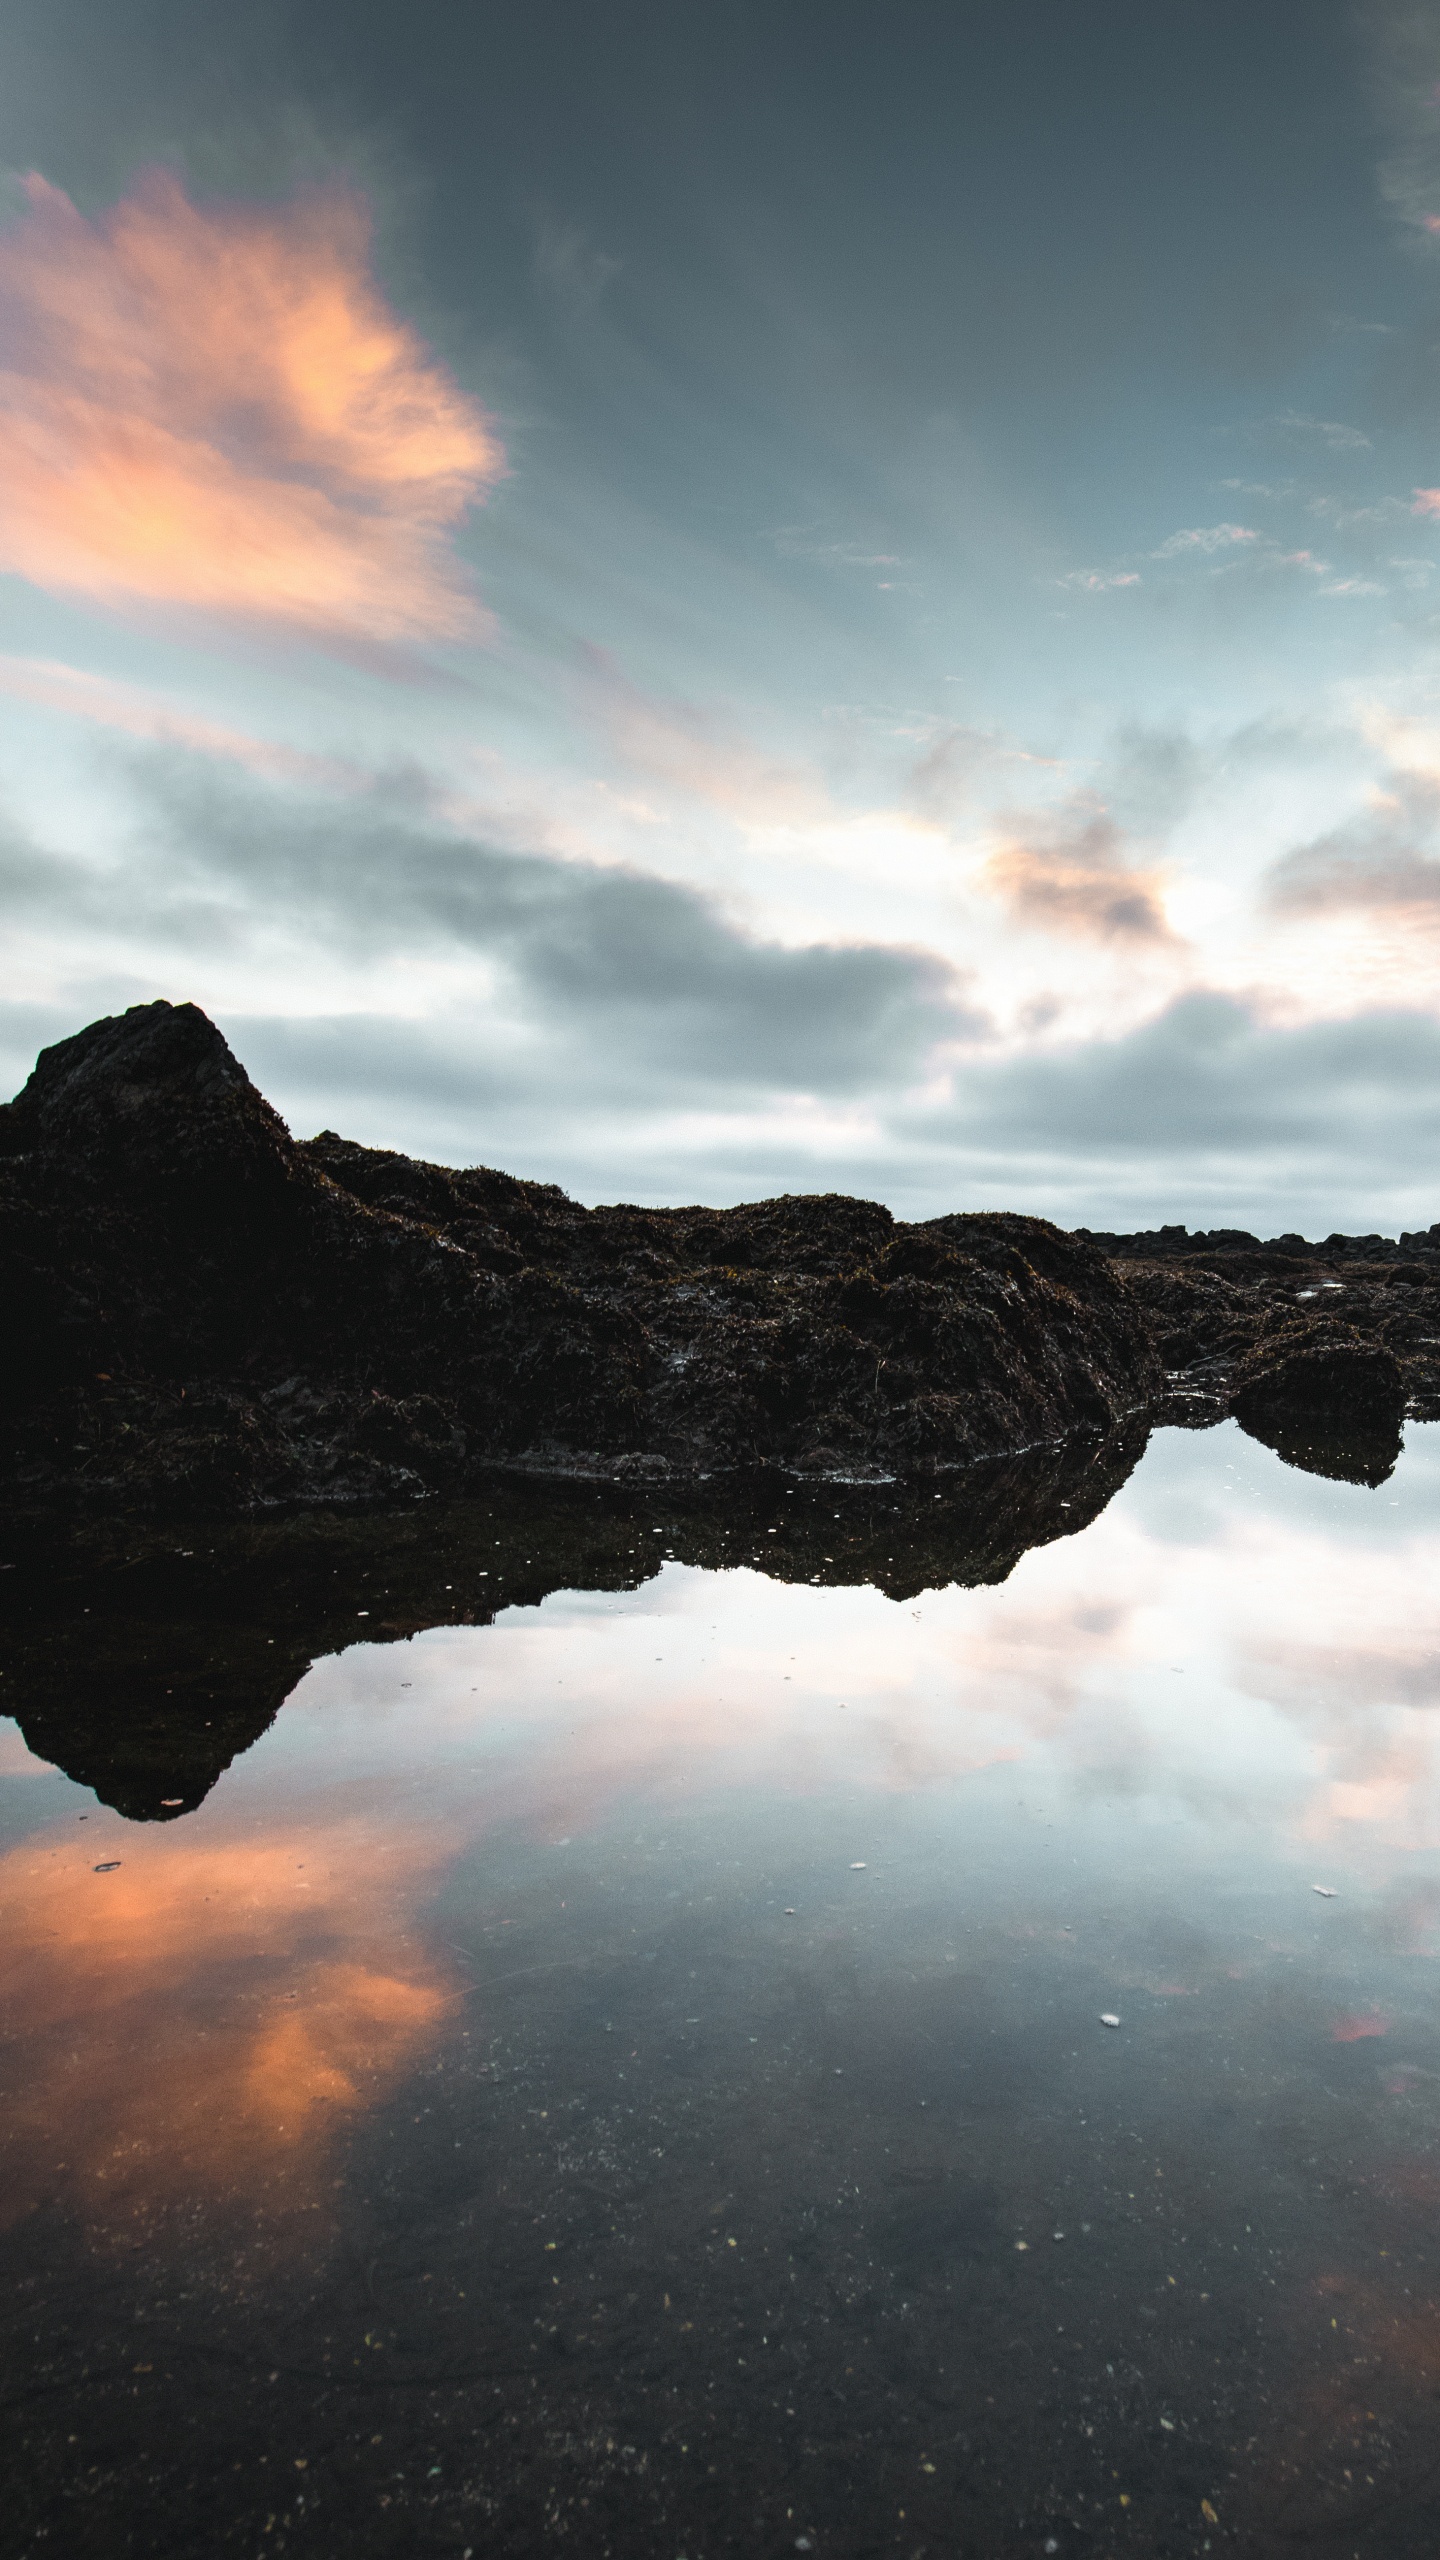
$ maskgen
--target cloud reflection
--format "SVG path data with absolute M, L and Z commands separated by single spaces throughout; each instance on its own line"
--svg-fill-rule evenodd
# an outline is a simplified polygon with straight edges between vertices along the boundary
M 454 1996 L 454 1982 L 408 1925 L 418 1895 L 454 1845 L 443 1831 L 407 1832 L 378 1814 L 229 1831 L 224 1814 L 157 1835 L 129 1827 L 117 1843 L 96 1823 L 26 1842 L 0 1859 L 0 1904 L 7 1916 L 6 2030 L 26 2058 L 10 2089 L 4 2217 L 19 2218 L 64 2170 L 91 2204 L 113 2210 L 117 2193 L 172 2195 L 178 2187 L 265 2194 L 273 2210 L 307 2202 L 338 2131 L 396 2083 Z M 96 1845 L 121 1860 L 114 1873 L 94 1873 Z

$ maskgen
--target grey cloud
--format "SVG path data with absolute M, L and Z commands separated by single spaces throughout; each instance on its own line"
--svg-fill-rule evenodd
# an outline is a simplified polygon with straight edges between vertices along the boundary
M 295 939 L 321 935 L 329 948 L 358 959 L 403 952 L 469 953 L 500 970 L 511 1021 L 569 1054 L 572 1069 L 598 1053 L 609 1076 L 658 1082 L 657 1101 L 707 1086 L 728 1094 L 773 1090 L 840 1094 L 895 1087 L 917 1074 L 935 1043 L 984 1033 L 949 964 L 924 950 L 872 943 L 815 943 L 795 949 L 754 937 L 700 891 L 631 869 L 607 869 L 478 841 L 442 824 L 421 781 L 397 776 L 386 789 L 343 806 L 303 802 L 164 750 L 126 759 L 147 816 L 136 858 L 121 877 L 68 862 L 51 866 L 51 911 L 126 936 L 138 929 L 173 952 L 206 950 L 275 928 Z M 44 886 L 34 857 L 23 877 L 33 908 Z
M 1411 0 L 1377 0 L 1359 13 L 1359 22 L 1371 45 L 1371 86 L 1387 140 L 1378 171 L 1381 194 L 1397 217 L 1423 242 L 1433 239 L 1431 226 L 1440 193 L 1440 160 L 1433 107 L 1435 89 L 1440 77 L 1440 28 L 1433 7 Z
M 1276 915 L 1305 916 L 1347 909 L 1440 911 L 1440 861 L 1434 849 L 1440 822 L 1440 788 L 1420 777 L 1399 779 L 1380 809 L 1359 815 L 1307 845 L 1296 848 L 1271 867 L 1266 884 L 1266 903 Z
M 1427 1014 L 1378 1011 L 1346 1021 L 1277 1028 L 1233 996 L 1195 990 L 1122 1039 L 1077 1044 L 1039 1056 L 973 1061 L 957 1079 L 953 1101 L 939 1109 L 897 1111 L 892 1126 L 914 1193 L 1038 1209 L 1062 1221 L 1124 1228 L 1178 1218 L 1193 1225 L 1242 1224 L 1262 1233 L 1413 1228 L 1440 1216 L 1440 1023 Z
M 328 1123 L 357 1138 L 455 1162 L 485 1162 L 561 1183 L 580 1197 L 727 1201 L 798 1189 L 843 1189 L 886 1200 L 903 1217 L 988 1205 L 1038 1211 L 1064 1223 L 1127 1228 L 1171 1219 L 1311 1233 L 1427 1225 L 1440 1213 L 1440 1022 L 1420 1014 L 1374 1013 L 1346 1022 L 1277 1029 L 1233 997 L 1199 991 L 1128 1036 L 1018 1057 L 971 1060 L 945 1105 L 925 1109 L 878 1095 L 866 1135 L 811 1141 L 800 1127 L 730 1104 L 722 1117 L 663 1082 L 647 1086 L 623 1057 L 540 1037 L 521 1043 L 478 1008 L 414 1023 L 379 1014 L 300 1018 L 221 1013 L 221 1026 L 255 1078 L 302 1134 Z M 160 991 L 185 996 L 183 977 L 167 985 L 98 984 L 77 992 L 73 1009 L 0 1007 L 0 1051 L 18 1086 L 38 1046 L 100 1012 Z
M 1211 761 L 1205 751 L 1185 730 L 1131 723 L 1119 729 L 1106 762 L 1105 802 L 1125 828 L 1149 834 L 1173 828 L 1195 803 L 1207 780 Z
M 1293 1029 L 1266 1025 L 1240 1000 L 1218 992 L 1193 991 L 1120 1041 L 971 1071 L 961 1089 L 994 1138 L 1013 1141 L 1043 1131 L 1049 1141 L 1081 1146 L 1092 1153 L 1164 1150 L 1169 1155 L 1308 1146 L 1330 1153 L 1374 1144 L 1377 1125 L 1395 1127 L 1398 1114 L 1412 1139 L 1417 1113 L 1433 1140 L 1440 1135 L 1440 1023 L 1430 1016 L 1396 1011 Z
M 723 1129 L 666 1129 L 597 1087 L 577 1086 L 564 1059 L 486 1051 L 482 1026 L 460 1023 L 225 1021 L 238 1052 L 299 1127 L 331 1123 L 374 1140 L 555 1178 L 582 1196 L 730 1200 L 786 1189 L 841 1188 L 884 1199 L 907 1217 L 984 1204 L 1039 1211 L 1071 1224 L 1129 1227 L 1177 1217 L 1195 1225 L 1239 1223 L 1264 1232 L 1414 1227 L 1440 1214 L 1440 1025 L 1429 1016 L 1380 1012 L 1347 1022 L 1277 1029 L 1233 997 L 1197 992 L 1122 1039 L 1079 1043 L 1038 1056 L 973 1060 L 958 1077 L 951 1102 L 923 1110 L 893 1098 L 872 1140 L 818 1150 L 757 1120 Z

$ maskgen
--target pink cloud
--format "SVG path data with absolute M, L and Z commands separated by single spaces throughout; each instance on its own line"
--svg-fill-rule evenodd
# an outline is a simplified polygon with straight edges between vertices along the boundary
M 1017 922 L 1066 938 L 1116 943 L 1164 945 L 1177 941 L 1164 911 L 1162 873 L 1131 862 L 1119 827 L 1102 807 L 1077 792 L 1063 810 L 1018 817 L 983 867 L 981 885 L 1004 900 Z
M 1338 2043 L 1345 2043 L 1382 2036 L 1387 2032 L 1389 2020 L 1377 2013 L 1340 2017 L 1332 2027 L 1332 2040 Z
M 38 175 L 24 181 L 29 211 L 0 241 L 0 565 L 42 587 L 117 605 L 151 603 L 288 625 L 333 638 L 392 645 L 462 637 L 482 620 L 447 548 L 446 535 L 504 467 L 489 420 L 387 306 L 370 273 L 368 211 L 350 191 L 320 190 L 283 207 L 194 207 L 171 177 L 156 172 L 94 224 Z
M 1440 488 L 1418 488 L 1412 492 L 1412 512 L 1417 515 L 1440 516 Z
M 362 768 L 339 759 L 312 755 L 179 710 L 139 686 L 91 674 L 56 661 L 29 660 L 0 653 L 0 693 L 150 741 L 178 746 L 240 765 L 262 776 L 338 789 L 362 788 L 370 778 Z
M 607 651 L 592 645 L 583 650 L 588 708 L 629 764 L 658 781 L 723 809 L 743 822 L 784 825 L 812 823 L 831 813 L 827 793 L 814 775 L 765 752 L 712 716 L 683 701 L 652 696 L 630 680 Z

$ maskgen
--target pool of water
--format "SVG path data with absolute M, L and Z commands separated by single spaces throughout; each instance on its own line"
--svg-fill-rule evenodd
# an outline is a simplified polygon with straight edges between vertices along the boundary
M 780 1489 L 717 1526 L 656 1496 L 575 1491 L 559 1514 L 523 1486 L 381 1530 L 288 1528 L 13 1555 L 0 1738 L 6 2543 L 19 2554 L 663 2555 L 1433 2553 L 1439 2534 L 1440 1427 L 1411 1426 L 1396 1473 L 1376 1490 L 1299 1473 L 1229 1426 L 1154 1434 L 1132 1474 L 1030 1486 L 1032 1527 L 947 1582 L 934 1495 Z

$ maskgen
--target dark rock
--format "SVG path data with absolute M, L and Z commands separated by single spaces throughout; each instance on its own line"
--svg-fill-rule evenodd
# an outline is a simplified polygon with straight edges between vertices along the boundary
M 768 1465 L 841 1476 L 936 1472 L 1066 1437 L 1104 1434 L 1152 1398 L 1160 1382 L 1146 1322 L 1124 1279 L 1095 1247 L 1037 1219 L 995 1213 L 899 1225 L 882 1205 L 834 1196 L 785 1198 L 729 1209 L 582 1208 L 555 1188 L 480 1168 L 455 1172 L 325 1135 L 297 1144 L 200 1011 L 162 1003 L 133 1009 L 45 1052 L 20 1097 L 0 1112 L 0 1326 L 8 1350 L 3 1402 L 6 1469 L 22 1500 L 231 1509 L 289 1501 L 371 1500 L 456 1489 L 493 1462 L 648 1480 Z
M 1385 1343 L 1364 1337 L 1356 1328 L 1314 1319 L 1283 1324 L 1265 1333 L 1237 1367 L 1231 1387 L 1232 1409 L 1244 1428 L 1292 1464 L 1310 1471 L 1376 1487 L 1388 1478 L 1400 1453 L 1406 1390 L 1400 1362 Z

